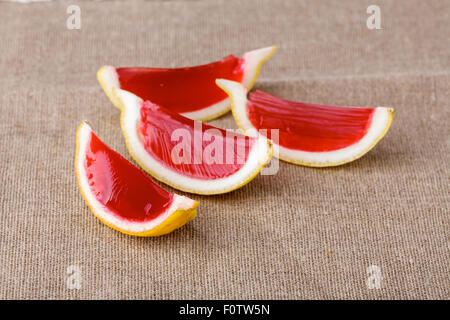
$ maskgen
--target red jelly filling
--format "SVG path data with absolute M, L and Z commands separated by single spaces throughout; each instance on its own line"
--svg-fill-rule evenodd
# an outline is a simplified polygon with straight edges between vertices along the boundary
M 93 133 L 86 151 L 85 168 L 91 190 L 99 202 L 118 215 L 129 220 L 143 222 L 154 219 L 167 209 L 170 205 L 174 196 L 157 185 L 151 178 L 105 144 Z
M 181 174 L 198 179 L 209 179 L 224 178 L 238 171 L 244 164 L 248 157 L 249 151 L 254 144 L 255 139 L 214 127 L 200 122 L 196 122 L 148 101 L 144 101 L 141 107 L 141 119 L 138 130 L 142 142 L 146 150 L 152 157 L 157 159 L 165 166 Z
M 279 144 L 286 148 L 311 152 L 323 152 L 337 150 L 358 142 L 368 132 L 375 108 L 364 108 L 333 106 L 328 106 L 288 101 L 261 91 L 250 92 L 248 104 L 248 117 L 256 129 L 279 129 Z M 266 133 L 270 139 L 270 130 Z
M 218 78 L 222 78 L 240 82 L 243 77 L 243 60 L 231 55 L 222 60 L 201 66 L 171 69 L 153 68 L 118 68 L 117 71 L 121 88 L 135 94 L 144 100 L 148 100 L 178 113 L 184 113 L 199 110 L 219 102 L 227 97 L 223 90 L 216 86 L 215 81 Z

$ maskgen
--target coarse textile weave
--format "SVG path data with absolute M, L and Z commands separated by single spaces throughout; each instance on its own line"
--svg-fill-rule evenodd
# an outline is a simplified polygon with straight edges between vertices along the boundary
M 0 299 L 423 299 L 449 299 L 450 127 L 450 1 L 417 0 L 376 1 L 381 11 L 381 30 L 369 30 L 366 25 L 371 0 L 321 1 L 282 0 L 206 1 L 55 1 L 25 4 L 0 1 L 0 152 Z M 215 196 L 188 195 L 200 203 L 197 218 L 172 234 L 156 238 L 137 238 L 124 235 L 107 227 L 92 215 L 79 192 L 74 171 L 75 130 L 82 120 L 88 120 L 101 139 L 130 160 L 119 126 L 119 111 L 113 107 L 96 80 L 96 72 L 101 65 L 172 67 L 197 65 L 273 44 L 278 46 L 278 52 L 264 65 L 256 87 L 284 98 L 312 103 L 359 106 L 389 106 L 395 108 L 395 119 L 389 132 L 371 152 L 355 162 L 334 168 L 314 169 L 281 162 L 278 173 L 273 176 L 259 176 L 245 187 L 228 194 Z M 68 4 L 77 4 L 81 10 L 81 30 L 69 30 L 66 26 Z M 223 128 L 236 128 L 231 114 L 211 122 Z M 70 289 L 71 269 L 81 276 L 80 289 Z

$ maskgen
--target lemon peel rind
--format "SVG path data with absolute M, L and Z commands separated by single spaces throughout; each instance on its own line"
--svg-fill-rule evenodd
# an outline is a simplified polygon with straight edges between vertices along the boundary
M 166 167 L 157 160 L 152 158 L 147 152 L 143 146 L 137 134 L 137 124 L 140 119 L 139 111 L 141 99 L 128 91 L 117 89 L 115 93 L 121 101 L 121 115 L 120 119 L 122 131 L 127 148 L 131 156 L 142 169 L 156 179 L 176 189 L 191 193 L 206 195 L 221 194 L 230 192 L 244 186 L 256 177 L 256 176 L 268 162 L 272 155 L 272 145 L 270 141 L 264 137 L 259 137 L 251 150 L 247 160 L 243 167 L 231 175 L 225 178 L 206 180 L 193 178 L 184 176 Z
M 275 54 L 277 47 L 275 46 L 266 47 L 248 52 L 243 55 L 244 63 L 245 63 L 244 76 L 241 84 L 249 90 L 253 87 L 256 81 L 259 76 L 263 63 L 269 59 Z
M 357 142 L 345 148 L 339 150 L 327 152 L 308 152 L 289 149 L 273 143 L 274 152 L 274 156 L 284 161 L 295 164 L 311 167 L 329 167 L 341 165 L 348 163 L 360 158 L 368 152 L 385 136 L 391 125 L 394 117 L 394 109 L 385 107 L 376 107 L 369 129 L 365 136 Z M 230 99 L 232 114 L 237 125 L 246 135 L 250 131 L 257 132 L 255 128 L 250 121 L 247 114 L 247 94 L 248 90 L 240 83 L 223 79 L 217 79 L 216 84 L 229 95 Z
M 113 104 L 115 106 L 120 109 L 120 102 L 113 94 L 114 88 L 119 88 L 120 86 L 117 73 L 115 67 L 111 66 L 102 66 L 97 73 L 97 78 L 101 86 L 105 92 L 107 96 Z
M 77 129 L 76 140 L 75 163 L 75 170 L 80 191 L 86 203 L 91 211 L 98 219 L 111 228 L 128 235 L 145 237 L 165 235 L 181 227 L 196 217 L 196 209 L 199 203 L 186 197 L 175 194 L 172 202 L 168 209 L 153 220 L 146 222 L 132 222 L 116 216 L 112 213 L 103 205 L 90 193 L 88 184 L 84 169 L 83 161 L 85 148 L 88 141 L 87 137 L 92 131 L 89 125 L 84 120 Z

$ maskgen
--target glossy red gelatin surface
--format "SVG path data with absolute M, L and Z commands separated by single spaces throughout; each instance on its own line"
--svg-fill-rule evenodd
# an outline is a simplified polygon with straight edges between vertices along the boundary
M 336 150 L 349 146 L 359 141 L 367 132 L 372 120 L 375 108 L 363 108 L 319 105 L 289 101 L 258 90 L 250 93 L 247 108 L 249 120 L 258 129 L 279 129 L 279 145 L 291 149 L 312 152 L 324 152 Z M 267 138 L 270 138 L 270 130 L 268 130 Z
M 249 151 L 255 142 L 255 138 L 250 138 L 243 135 L 217 128 L 200 122 L 196 122 L 148 101 L 144 101 L 141 106 L 141 120 L 138 128 L 141 140 L 146 150 L 152 157 L 157 159 L 165 166 L 185 176 L 200 179 L 214 179 L 227 177 L 240 169 L 248 158 Z
M 150 177 L 106 145 L 92 132 L 90 143 L 87 148 L 85 162 L 84 162 L 86 173 L 91 191 L 100 202 L 117 215 L 126 219 L 139 222 L 143 222 L 154 219 L 167 209 L 170 205 L 174 196 L 157 185 Z
M 148 100 L 163 107 L 179 113 L 189 112 L 199 110 L 212 105 L 228 97 L 225 92 L 216 86 L 215 81 L 218 78 L 222 78 L 240 82 L 243 77 L 243 60 L 231 55 L 222 60 L 201 66 L 169 69 L 155 68 L 118 68 L 117 71 L 121 88 L 135 94 L 144 100 Z

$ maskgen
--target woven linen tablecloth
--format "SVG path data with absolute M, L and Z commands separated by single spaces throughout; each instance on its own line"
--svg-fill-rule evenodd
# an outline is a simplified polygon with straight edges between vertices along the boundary
M 449 263 L 450 39 L 450 1 L 372 1 L 228 0 L 224 1 L 57 1 L 28 3 L 0 2 L 0 152 L 0 298 L 41 299 L 379 299 L 450 299 Z M 113 107 L 96 80 L 96 72 L 101 65 L 177 67 L 201 64 L 273 44 L 278 46 L 278 52 L 264 65 L 256 87 L 288 99 L 323 104 L 362 106 L 389 106 L 395 108 L 395 119 L 389 132 L 372 151 L 357 161 L 335 168 L 315 169 L 280 162 L 279 172 L 273 176 L 259 176 L 246 186 L 229 194 L 214 196 L 188 195 L 200 203 L 197 218 L 172 234 L 156 238 L 137 238 L 124 235 L 107 227 L 92 215 L 79 192 L 74 171 L 75 130 L 82 120 L 88 120 L 101 139 L 130 160 L 120 129 L 118 110 Z M 81 29 L 67 29 L 67 7 L 72 4 L 80 6 Z M 380 7 L 381 29 L 369 29 L 367 8 L 374 3 Z M 210 123 L 223 128 L 236 128 L 232 116 L 228 114 Z M 71 277 L 78 276 L 75 287 Z

